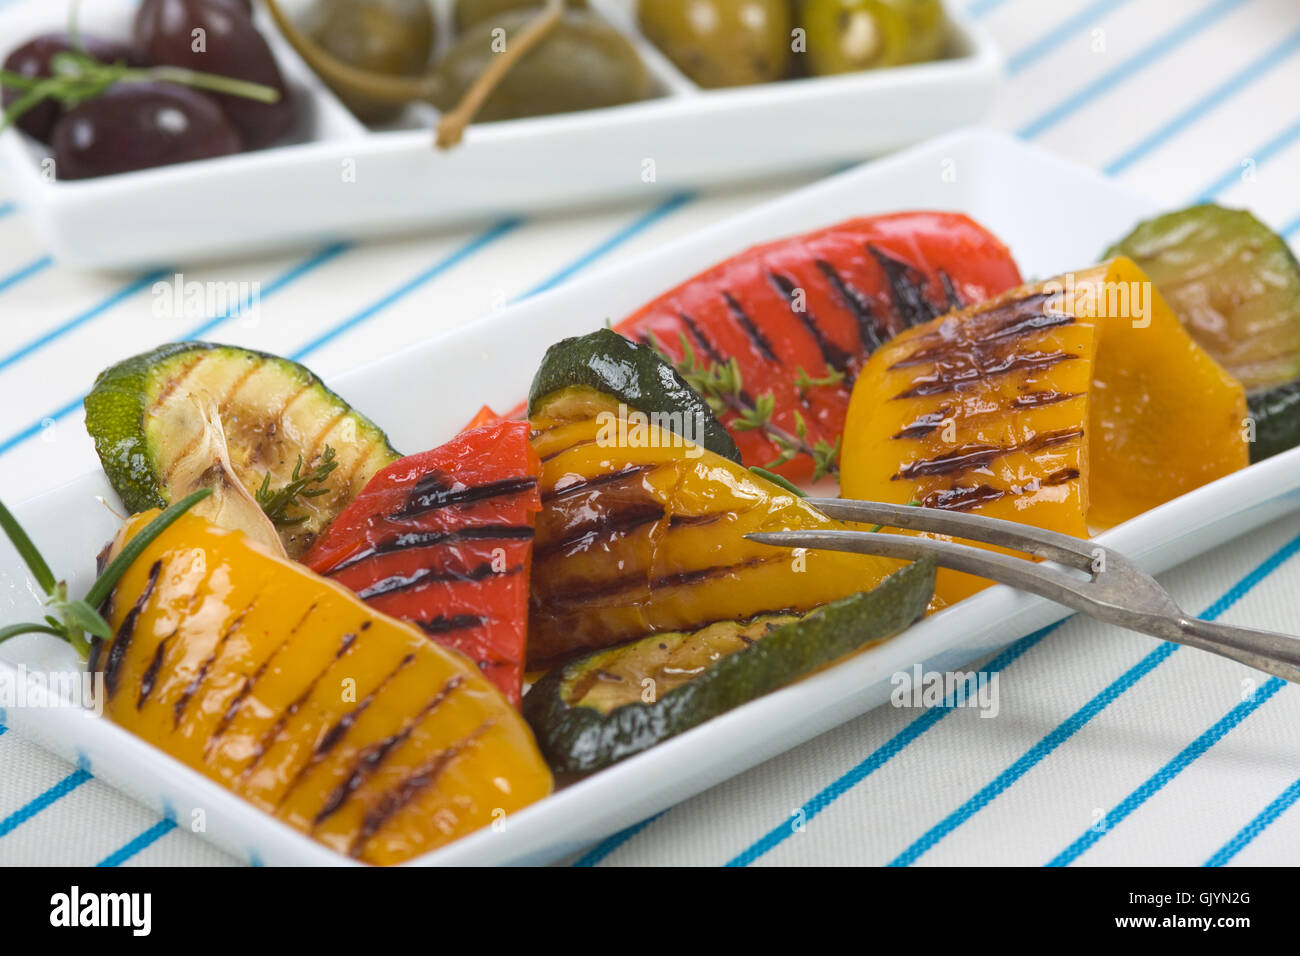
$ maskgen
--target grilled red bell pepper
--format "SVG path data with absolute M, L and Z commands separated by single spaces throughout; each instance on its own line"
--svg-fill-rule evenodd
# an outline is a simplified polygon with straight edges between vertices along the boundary
M 502 422 L 465 432 L 441 447 L 401 459 L 376 474 L 303 559 L 311 569 L 350 588 L 379 611 L 414 623 L 439 643 L 465 653 L 518 707 L 521 697 L 535 513 L 541 508 L 538 486 L 539 460 L 529 441 L 527 422 Z
M 654 300 L 615 327 L 621 334 L 669 353 L 680 369 L 688 342 L 698 370 L 737 360 L 741 386 L 720 397 L 727 408 L 721 419 L 734 436 L 747 465 L 767 466 L 798 482 L 813 476 L 815 455 L 808 453 L 821 442 L 822 461 L 831 460 L 844 424 L 853 381 L 873 349 L 899 332 L 957 307 L 974 304 L 1022 283 L 1010 251 L 995 237 L 965 215 L 937 212 L 907 212 L 850 220 L 830 228 L 753 248 L 700 274 Z M 756 415 L 746 413 L 772 395 L 772 412 L 765 425 L 751 427 Z M 775 464 L 791 448 L 799 450 L 790 460 Z

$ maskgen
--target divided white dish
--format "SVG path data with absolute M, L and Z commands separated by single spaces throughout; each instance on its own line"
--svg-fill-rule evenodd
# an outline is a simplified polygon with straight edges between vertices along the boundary
M 411 107 L 393 127 L 374 131 L 359 123 L 315 77 L 259 9 L 259 23 L 290 83 L 309 102 L 309 122 L 295 143 L 240 155 L 90 180 L 58 182 L 45 175 L 42 148 L 12 129 L 0 134 L 0 148 L 47 248 L 59 261 L 98 268 L 151 268 L 204 258 L 242 256 L 273 248 L 438 228 L 469 221 L 618 200 L 653 202 L 689 190 L 806 168 L 827 168 L 852 159 L 881 154 L 978 120 L 991 102 L 1001 77 L 1001 58 L 987 33 L 952 9 L 951 58 L 942 61 L 838 77 L 795 80 L 720 91 L 700 90 L 633 30 L 632 0 L 591 0 L 591 5 L 632 37 L 658 84 L 658 98 L 611 109 L 474 126 L 460 147 L 445 153 L 432 149 L 433 107 Z M 37 32 L 63 29 L 67 10 L 64 0 L 20 0 L 0 10 L 0 59 Z M 119 38 L 128 37 L 135 0 L 82 0 L 81 29 Z M 447 35 L 446 0 L 435 0 Z M 285 0 L 287 10 L 303 1 Z M 653 181 L 644 174 L 652 161 Z
M 1001 134 L 969 130 L 852 170 L 612 269 L 593 274 L 331 382 L 344 396 L 386 428 L 398 448 L 423 449 L 444 440 L 485 402 L 504 408 L 520 399 L 546 346 L 562 337 L 592 330 L 607 316 L 620 316 L 682 279 L 755 243 L 827 225 L 850 216 L 914 208 L 954 209 L 972 215 L 1011 246 L 1025 276 L 1046 276 L 1090 264 L 1104 247 L 1156 208 L 1111 181 Z M 938 670 L 957 668 L 1067 614 L 1064 608 L 997 586 L 913 627 L 908 632 L 794 686 L 766 696 L 559 792 L 508 819 L 503 829 L 479 832 L 414 862 L 421 864 L 539 863 L 560 858 L 711 786 L 887 700 L 890 675 L 919 663 Z M 196 806 L 206 811 L 207 837 L 237 856 L 272 864 L 341 864 L 349 862 L 284 826 L 118 727 L 67 708 L 11 708 L 0 720 L 184 824 Z M 1109 532 L 1101 539 L 1156 572 L 1167 568 L 1300 507 L 1299 448 L 1208 485 Z M 96 472 L 27 502 L 17 512 L 58 573 L 71 573 L 76 594 L 89 585 L 95 553 L 116 529 L 116 519 L 98 499 L 115 500 L 103 476 Z M 78 666 L 70 650 L 53 638 L 23 636 L 0 646 L 0 670 L 65 671 Z M 0 545 L 0 624 L 37 617 L 39 604 L 13 550 Z

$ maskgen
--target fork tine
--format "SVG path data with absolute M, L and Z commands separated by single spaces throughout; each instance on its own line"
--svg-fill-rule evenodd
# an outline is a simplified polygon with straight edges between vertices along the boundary
M 749 533 L 745 537 L 756 542 L 780 547 L 831 550 L 878 555 L 906 560 L 916 560 L 931 556 L 941 566 L 995 580 L 1044 597 L 1077 610 L 1092 611 L 1096 602 L 1086 590 L 1092 583 L 1056 568 L 1025 559 L 966 545 L 918 536 L 843 530 L 823 531 L 790 531 Z
M 807 502 L 820 510 L 829 517 L 845 520 L 876 523 L 897 528 L 943 534 L 1017 550 L 1082 570 L 1091 571 L 1096 555 L 1093 542 L 1015 522 L 941 509 L 837 498 L 807 498 Z

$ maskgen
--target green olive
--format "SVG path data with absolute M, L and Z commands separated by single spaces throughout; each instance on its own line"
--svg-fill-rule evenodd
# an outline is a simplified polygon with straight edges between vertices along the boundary
M 304 28 L 320 47 L 344 63 L 371 72 L 394 76 L 419 76 L 427 70 L 435 39 L 435 25 L 428 0 L 317 0 L 304 17 Z M 401 105 L 374 99 L 334 86 L 335 93 L 356 116 L 366 122 L 377 122 L 393 118 L 402 110 Z
M 805 30 L 809 72 L 815 75 L 837 74 L 932 60 L 942 55 L 947 35 L 947 23 L 940 0 L 799 0 L 799 24 Z
M 711 88 L 756 84 L 781 79 L 788 74 L 792 45 L 792 24 L 790 0 L 639 0 L 638 17 L 642 32 L 689 77 L 701 87 Z
M 651 76 L 633 47 L 621 33 L 593 15 L 567 11 L 553 30 L 509 71 L 488 99 L 476 118 L 488 121 L 600 108 L 646 99 L 652 92 Z M 511 36 L 523 31 L 536 16 L 533 10 L 508 12 L 473 26 L 451 48 L 437 67 L 435 105 L 445 111 L 455 107 L 494 57 L 506 52 Z
M 539 8 L 541 4 L 540 0 L 455 0 L 453 11 L 453 20 L 458 33 L 481 21 L 505 12 L 525 8 Z M 587 9 L 587 0 L 566 0 L 566 6 L 575 9 Z

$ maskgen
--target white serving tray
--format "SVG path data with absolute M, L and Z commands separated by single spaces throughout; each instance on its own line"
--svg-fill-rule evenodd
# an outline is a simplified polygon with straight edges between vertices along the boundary
M 802 79 L 720 91 L 701 91 L 634 31 L 631 0 L 591 0 L 591 5 L 631 37 L 657 80 L 658 98 L 616 108 L 474 126 L 458 149 L 439 153 L 432 148 L 433 107 L 411 107 L 393 127 L 379 132 L 361 125 L 314 76 L 259 8 L 259 22 L 288 80 L 310 103 L 308 123 L 291 144 L 228 157 L 82 181 L 52 182 L 41 169 L 46 149 L 12 129 L 0 136 L 0 150 L 18 181 L 18 191 L 51 254 L 65 263 L 98 268 L 150 268 L 333 240 L 412 232 L 495 217 L 557 210 L 616 200 L 652 202 L 689 190 L 802 169 L 817 169 L 888 152 L 977 120 L 990 105 L 1001 78 L 1001 57 L 987 34 L 953 9 L 949 60 L 831 78 Z M 22 0 L 0 11 L 0 59 L 35 33 L 64 28 L 67 0 Z M 82 0 L 82 30 L 127 38 L 135 0 Z M 447 0 L 435 0 L 447 38 Z M 355 171 L 355 181 L 344 182 L 344 168 Z M 653 182 L 644 174 L 653 162 Z
M 595 273 L 466 326 L 461 330 L 352 372 L 330 384 L 388 431 L 396 447 L 412 451 L 443 442 L 486 401 L 502 408 L 521 398 L 545 348 L 559 338 L 592 330 L 700 270 L 755 243 L 831 224 L 849 216 L 916 208 L 960 210 L 976 218 L 1010 245 L 1026 276 L 1045 276 L 1093 263 L 1100 251 L 1155 207 L 1105 178 L 1000 134 L 969 130 L 844 173 L 615 268 Z M 1043 600 L 999 585 L 924 621 L 902 635 L 815 676 L 751 703 L 575 784 L 511 817 L 500 831 L 483 830 L 414 862 L 421 864 L 541 863 L 562 857 L 784 751 L 887 700 L 890 676 L 919 662 L 936 670 L 955 669 L 1067 614 Z M 237 856 L 275 864 L 338 864 L 349 863 L 107 721 L 67 709 L 10 709 L 0 720 L 184 824 L 196 806 L 206 811 L 208 838 Z M 1299 448 L 1208 485 L 1105 534 L 1101 540 L 1158 572 L 1300 507 Z M 70 574 L 73 593 L 83 593 L 92 578 L 94 555 L 115 530 L 118 521 L 100 501 L 116 502 L 103 476 L 96 472 L 27 502 L 17 513 L 59 574 Z M 54 639 L 31 634 L 0 645 L 0 667 L 65 670 L 79 666 L 69 648 Z M 13 550 L 0 545 L 0 624 L 36 618 L 39 604 Z

